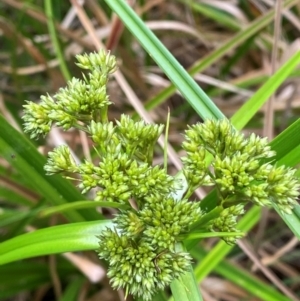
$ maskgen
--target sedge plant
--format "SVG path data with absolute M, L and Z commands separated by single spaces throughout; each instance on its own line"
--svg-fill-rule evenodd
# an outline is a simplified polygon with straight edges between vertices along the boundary
M 148 124 L 141 120 L 136 122 L 129 116 L 121 115 L 119 120 L 109 121 L 108 108 L 112 103 L 107 92 L 107 84 L 110 76 L 118 67 L 114 56 L 104 51 L 96 53 L 77 55 L 78 67 L 89 71 L 82 79 L 73 78 L 53 96 L 44 95 L 39 104 L 29 101 L 24 106 L 24 130 L 33 138 L 47 135 L 53 126 L 61 127 L 64 131 L 74 128 L 87 133 L 92 141 L 98 158 L 96 163 L 86 160 L 81 164 L 75 161 L 68 146 L 62 144 L 49 153 L 45 170 L 48 175 L 62 173 L 68 178 L 75 178 L 82 193 L 87 193 L 93 189 L 95 202 L 108 202 L 120 204 L 120 211 L 113 217 L 112 225 L 98 234 L 99 246 L 97 252 L 99 257 L 107 262 L 108 268 L 107 274 L 114 289 L 125 289 L 126 296 L 130 294 L 145 301 L 150 300 L 158 290 L 162 290 L 190 269 L 192 259 L 190 254 L 181 247 L 186 239 L 192 234 L 197 237 L 210 232 L 212 237 L 217 235 L 230 245 L 244 235 L 236 229 L 238 218 L 244 214 L 246 204 L 251 203 L 260 206 L 274 206 L 283 212 L 289 214 L 296 203 L 299 186 L 294 169 L 276 165 L 273 159 L 275 153 L 268 144 L 267 138 L 261 138 L 254 134 L 246 137 L 235 129 L 226 118 L 218 121 L 209 119 L 188 127 L 182 147 L 186 154 L 182 159 L 183 168 L 180 172 L 181 177 L 169 175 L 163 166 L 153 165 L 154 150 L 158 139 L 165 129 L 163 124 Z M 213 186 L 217 191 L 217 206 L 210 213 L 200 208 L 200 202 L 194 199 L 194 193 L 200 186 Z M 184 185 L 184 193 L 179 198 L 177 192 Z

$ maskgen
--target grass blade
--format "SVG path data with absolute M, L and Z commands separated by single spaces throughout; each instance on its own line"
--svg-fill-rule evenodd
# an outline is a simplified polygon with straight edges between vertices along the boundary
M 94 250 L 99 247 L 97 236 L 105 229 L 111 225 L 111 221 L 98 221 L 78 223 L 74 223 L 52 227 L 50 227 L 21 235 L 6 241 L 0 244 L 0 265 L 22 259 L 45 255 L 75 251 Z
M 28 186 L 45 198 L 51 203 L 55 205 L 59 205 L 78 200 L 82 200 L 83 196 L 77 191 L 71 183 L 59 176 L 46 176 L 44 166 L 46 162 L 46 158 L 44 157 L 37 151 L 35 146 L 20 133 L 18 132 L 0 115 L 0 130 L 1 134 L 0 143 L 0 153 L 4 159 L 8 161 L 20 174 Z M 80 213 L 73 211 L 69 211 L 64 214 L 70 221 L 77 222 L 88 220 L 98 219 L 102 216 L 91 210 L 84 210 Z
M 300 52 L 296 52 L 283 66 L 281 66 L 273 76 L 269 78 L 265 84 L 247 101 L 231 119 L 234 126 L 238 129 L 242 129 L 254 115 L 283 82 L 292 72 L 300 63 Z
M 78 201 L 70 203 L 60 205 L 48 208 L 46 208 L 40 211 L 39 216 L 41 217 L 45 217 L 56 213 L 60 213 L 65 211 L 82 209 L 89 208 L 101 207 L 110 208 L 116 208 L 122 210 L 128 209 L 128 206 L 126 205 L 115 202 L 111 202 L 89 201 L 85 200 L 83 201 Z
M 120 18 L 126 26 L 139 41 L 144 48 L 158 65 L 170 79 L 199 115 L 205 118 L 212 118 L 216 119 L 225 118 L 222 113 L 198 85 L 189 75 L 185 69 L 184 69 L 167 49 L 147 27 L 143 22 L 135 13 L 125 1 L 112 1 L 104 0 Z

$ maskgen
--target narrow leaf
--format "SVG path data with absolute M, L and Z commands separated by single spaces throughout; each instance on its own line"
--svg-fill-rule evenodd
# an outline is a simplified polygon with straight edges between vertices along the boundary
M 126 26 L 139 41 L 144 48 L 158 65 L 170 79 L 181 93 L 187 99 L 198 114 L 204 118 L 212 118 L 217 119 L 224 118 L 224 116 L 221 112 L 199 86 L 190 76 L 187 72 L 178 62 L 174 57 L 147 26 L 142 21 L 125 1 L 116 1 L 104 0 L 117 14 Z
M 269 98 L 284 81 L 300 63 L 300 51 L 294 54 L 285 64 L 280 67 L 272 77 L 270 77 L 264 85 L 245 103 L 231 119 L 234 126 L 238 129 L 242 129 Z
M 39 215 L 40 217 L 44 217 L 57 213 L 65 212 L 65 211 L 82 209 L 89 208 L 101 207 L 123 209 L 128 209 L 128 205 L 121 204 L 116 202 L 105 202 L 93 201 L 89 201 L 85 200 L 87 201 L 78 201 L 66 204 L 64 204 L 48 208 L 46 208 L 40 211 Z
M 35 146 L 20 133 L 17 131 L 0 115 L 0 130 L 1 134 L 0 143 L 0 155 L 6 160 L 16 169 L 27 183 L 33 190 L 41 195 L 54 205 L 58 205 L 78 200 L 82 200 L 82 195 L 74 187 L 71 183 L 59 176 L 46 176 L 44 166 L 46 162 L 46 158 L 44 157 L 37 151 Z M 87 220 L 100 219 L 101 215 L 91 210 L 85 210 L 80 213 L 73 211 L 69 211 L 64 214 L 70 221 L 77 222 Z
M 111 227 L 111 221 L 101 220 L 102 221 L 97 221 L 78 223 L 67 224 L 38 230 L 15 237 L 0 244 L 0 265 L 14 261 L 27 258 L 45 255 L 67 252 L 89 250 L 96 250 L 99 246 L 97 236 L 107 227 Z

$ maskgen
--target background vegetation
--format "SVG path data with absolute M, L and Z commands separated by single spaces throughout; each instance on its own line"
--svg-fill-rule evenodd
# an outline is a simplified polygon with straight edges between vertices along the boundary
M 177 156 L 183 133 L 187 126 L 208 117 L 220 118 L 224 115 L 231 119 L 236 128 L 266 136 L 276 150 L 279 163 L 297 167 L 300 161 L 299 110 L 299 57 L 300 6 L 298 0 L 260 0 L 192 1 L 170 0 L 128 1 L 136 13 L 132 13 L 122 1 L 86 0 L 83 7 L 79 1 L 60 1 L 56 0 L 32 1 L 2 0 L 0 4 L 0 70 L 1 74 L 0 89 L 0 240 L 4 241 L 21 234 L 44 228 L 42 245 L 26 249 L 26 240 L 0 247 L 0 264 L 34 255 L 49 254 L 55 234 L 49 226 L 64 225 L 64 235 L 58 240 L 55 236 L 56 250 L 64 251 L 71 239 L 77 239 L 78 245 L 74 250 L 90 250 L 95 242 L 87 242 L 81 237 L 94 237 L 101 229 L 98 213 L 91 209 L 62 211 L 62 207 L 51 210 L 53 206 L 69 204 L 84 199 L 71 183 L 58 176 L 44 176 L 45 154 L 55 146 L 66 142 L 80 158 L 93 156 L 89 139 L 77 131 L 61 132 L 54 129 L 47 139 L 30 142 L 22 132 L 22 107 L 26 100 L 38 101 L 41 94 L 54 93 L 72 76 L 82 76 L 74 63 L 74 56 L 79 53 L 93 51 L 106 47 L 119 59 L 119 71 L 109 83 L 109 95 L 115 105 L 110 115 L 112 121 L 122 113 L 141 117 L 148 122 L 165 123 L 169 107 L 171 114 L 168 153 L 171 173 L 175 174 L 181 166 Z M 200 285 L 204 300 L 300 300 L 299 253 L 299 208 L 295 210 L 291 217 L 281 216 L 273 210 L 263 210 L 253 207 L 241 221 L 240 228 L 250 233 L 234 248 L 216 239 L 205 239 L 192 249 L 195 276 Z M 0 300 L 87 300 L 124 300 L 123 292 L 112 291 L 105 275 L 105 265 L 98 260 L 95 251 L 38 257 L 0 265 Z M 198 197 L 204 198 L 203 206 L 213 206 L 213 193 L 206 197 L 207 191 L 199 191 Z M 163 163 L 163 149 L 157 146 L 155 163 Z M 190 73 L 205 92 L 200 89 L 177 64 L 176 60 Z M 81 228 L 69 223 L 90 221 L 90 227 Z M 156 300 L 168 300 L 169 291 L 156 296 Z M 113 210 L 103 209 L 101 213 L 107 217 L 112 217 Z M 173 56 L 152 36 L 148 26 Z M 135 15 L 141 16 L 142 23 Z

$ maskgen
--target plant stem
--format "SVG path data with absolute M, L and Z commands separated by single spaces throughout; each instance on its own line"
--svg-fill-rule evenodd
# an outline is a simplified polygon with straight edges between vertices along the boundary
M 203 301 L 202 297 L 198 288 L 198 285 L 195 278 L 192 267 L 191 265 L 189 270 L 190 271 L 188 271 L 177 279 L 174 280 L 171 284 L 171 289 L 174 301 Z M 185 251 L 185 250 L 182 244 L 177 244 L 178 250 L 176 251 Z
M 218 206 L 216 207 L 203 216 L 197 221 L 192 225 L 191 230 L 199 229 L 202 226 L 206 224 L 211 220 L 219 216 L 222 211 L 225 210 L 220 206 Z

